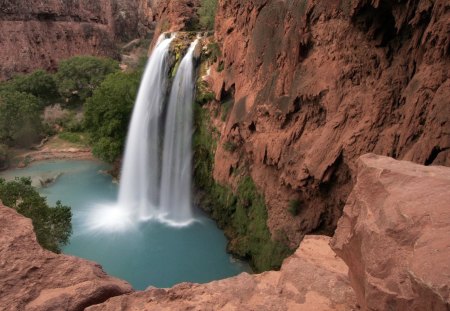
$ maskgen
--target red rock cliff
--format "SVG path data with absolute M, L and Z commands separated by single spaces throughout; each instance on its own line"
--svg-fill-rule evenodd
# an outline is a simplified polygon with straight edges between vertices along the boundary
M 268 225 L 273 233 L 283 231 L 287 234 L 292 244 L 298 243 L 306 232 L 333 232 L 344 204 L 354 182 L 357 158 L 362 154 L 369 152 L 428 165 L 433 164 L 450 165 L 450 39 L 450 4 L 446 0 L 394 1 L 320 1 L 220 0 L 216 22 L 216 39 L 223 53 L 212 72 L 213 87 L 218 99 L 234 98 L 234 104 L 226 122 L 221 129 L 221 138 L 215 157 L 214 178 L 221 183 L 234 184 L 234 173 L 246 166 L 256 184 L 264 193 L 269 211 Z M 289 202 L 296 200 L 301 213 L 293 217 L 288 211 Z M 223 147 L 228 141 L 238 147 L 229 152 Z
M 12 209 L 3 206 L 0 201 L 0 309 L 4 311 L 58 311 L 62 310 L 73 311 L 80 311 L 89 306 L 103 302 L 111 297 L 131 292 L 131 286 L 127 283 L 107 275 L 98 264 L 82 259 L 65 255 L 58 255 L 41 248 L 36 239 L 31 220 L 20 215 Z
M 42 1 L 7 0 L 0 2 L 0 69 L 0 79 L 7 79 L 16 73 L 29 72 L 38 68 L 55 69 L 59 60 L 81 54 L 98 55 L 118 57 L 115 42 L 130 39 L 145 35 L 153 27 L 152 23 L 154 15 L 152 9 L 153 2 L 145 0 L 134 0 L 130 1 L 118 0 L 111 0 L 91 1 L 87 0 L 67 1 L 46 0 Z

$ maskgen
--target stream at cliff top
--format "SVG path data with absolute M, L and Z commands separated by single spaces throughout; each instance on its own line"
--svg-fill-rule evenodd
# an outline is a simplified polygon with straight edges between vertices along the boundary
M 73 233 L 69 245 L 63 248 L 64 253 L 92 260 L 101 264 L 107 273 L 125 280 L 132 284 L 135 289 L 142 290 L 149 286 L 162 287 L 170 287 L 181 282 L 190 282 L 203 283 L 236 275 L 244 271 L 249 271 L 248 265 L 236 260 L 226 253 L 226 239 L 215 223 L 198 210 L 194 209 L 195 222 L 186 227 L 175 228 L 156 221 L 139 223 L 130 230 L 109 232 L 95 229 L 89 225 L 92 217 L 92 210 L 107 206 L 115 206 L 117 199 L 118 185 L 113 182 L 111 176 L 100 172 L 109 168 L 107 164 L 95 161 L 84 161 L 63 160 L 36 163 L 27 168 L 5 172 L 0 177 L 10 179 L 16 176 L 49 177 L 62 173 L 52 185 L 38 189 L 42 196 L 46 196 L 50 204 L 54 205 L 57 200 L 61 200 L 63 204 L 71 206 L 73 214 Z

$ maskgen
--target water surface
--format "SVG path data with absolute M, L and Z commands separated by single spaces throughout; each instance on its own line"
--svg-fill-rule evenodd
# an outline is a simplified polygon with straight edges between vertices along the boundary
M 68 160 L 36 163 L 27 168 L 3 173 L 1 177 L 12 178 L 16 176 L 53 176 L 58 173 L 62 173 L 56 182 L 45 188 L 38 189 L 40 193 L 48 198 L 48 202 L 53 205 L 58 200 L 72 207 L 73 217 L 73 233 L 69 245 L 62 249 L 64 253 L 74 255 L 100 263 L 109 274 L 126 280 L 132 284 L 135 289 L 144 289 L 149 286 L 162 287 L 170 287 L 181 282 L 190 282 L 203 283 L 236 275 L 243 271 L 249 271 L 247 265 L 232 258 L 226 251 L 226 238 L 213 222 L 199 211 L 195 211 L 196 222 L 186 228 L 173 228 L 157 222 L 146 222 L 140 223 L 130 230 L 113 232 L 92 231 L 88 225 L 92 218 L 92 211 L 105 206 L 114 206 L 117 198 L 118 187 L 109 175 L 101 172 L 109 168 L 106 164 L 95 161 L 80 161 Z M 101 213 L 98 217 L 104 217 Z

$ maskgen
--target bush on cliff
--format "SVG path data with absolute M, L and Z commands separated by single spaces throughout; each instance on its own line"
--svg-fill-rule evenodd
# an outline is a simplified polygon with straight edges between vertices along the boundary
M 61 247 L 67 244 L 72 231 L 72 227 L 71 223 L 72 215 L 70 207 L 62 205 L 58 200 L 55 207 L 49 207 L 45 198 L 40 196 L 38 192 L 32 187 L 30 178 L 22 178 L 7 182 L 0 178 L 0 199 L 4 205 L 13 208 L 26 217 L 31 218 L 38 242 L 45 248 L 51 251 L 58 253 L 61 251 Z
M 201 203 L 201 207 L 205 209 L 224 231 L 230 240 L 228 250 L 241 258 L 249 260 L 253 268 L 257 272 L 280 268 L 283 259 L 292 253 L 283 239 L 278 236 L 272 237 L 267 225 L 267 210 L 263 196 L 258 191 L 252 180 L 249 176 L 242 178 L 235 193 L 229 188 L 216 183 L 212 175 L 214 164 L 214 155 L 217 145 L 217 135 L 211 128 L 208 110 L 201 107 L 198 103 L 194 103 L 194 109 L 195 131 L 193 139 L 194 161 L 193 165 L 194 181 Z
M 95 90 L 93 96 L 86 101 L 85 108 L 85 128 L 90 135 L 93 151 L 96 156 L 108 162 L 112 162 L 121 155 L 124 149 L 125 142 L 132 111 L 139 85 L 141 76 L 141 72 L 127 73 L 118 72 L 107 77 L 105 81 Z
M 23 74 L 15 76 L 13 79 L 4 83 L 1 88 L 19 92 L 24 93 L 30 94 L 34 96 L 39 99 L 42 107 L 46 106 L 47 104 L 51 103 L 59 98 L 58 90 L 53 75 L 50 74 L 42 70 L 37 70 L 30 74 Z
M 41 111 L 39 101 L 35 96 L 25 93 L 7 90 L 8 91 L 0 91 L 0 141 L 4 144 L 11 146 L 28 147 L 39 140 L 42 132 L 42 125 L 40 115 Z
M 214 29 L 216 10 L 217 12 L 217 0 L 202 0 L 201 2 L 201 6 L 198 11 L 200 25 L 203 30 L 210 30 Z
M 117 61 L 110 59 L 91 56 L 78 56 L 62 61 L 59 65 L 58 71 L 55 75 L 60 95 L 64 98 L 67 103 L 74 104 L 78 104 L 82 103 L 93 94 L 93 92 L 105 79 L 108 75 L 119 70 L 119 65 Z

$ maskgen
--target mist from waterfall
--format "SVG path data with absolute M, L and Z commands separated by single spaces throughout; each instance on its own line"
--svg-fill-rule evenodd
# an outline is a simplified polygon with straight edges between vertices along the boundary
M 191 205 L 192 119 L 192 107 L 195 84 L 195 70 L 193 54 L 198 41 L 193 42 L 178 67 L 168 100 L 166 98 L 169 73 L 169 48 L 173 38 L 161 37 L 147 64 L 138 94 L 131 121 L 127 138 L 125 154 L 122 167 L 118 201 L 118 205 L 107 213 L 111 219 L 104 219 L 105 223 L 99 227 L 110 226 L 114 224 L 144 221 L 154 219 L 175 226 L 185 226 L 193 221 Z

